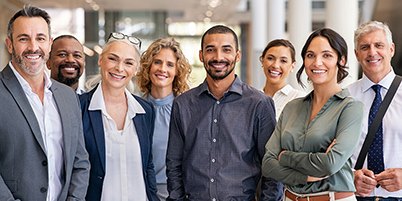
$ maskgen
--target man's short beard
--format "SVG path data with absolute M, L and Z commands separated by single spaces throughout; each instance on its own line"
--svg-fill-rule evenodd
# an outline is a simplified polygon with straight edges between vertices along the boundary
M 222 80 L 228 76 L 228 75 L 232 73 L 235 68 L 237 57 L 236 55 L 234 62 L 233 60 L 233 63 L 226 62 L 219 62 L 215 60 L 209 62 L 205 65 L 212 66 L 212 63 L 227 63 L 225 64 L 229 67 L 228 68 L 233 64 L 233 68 L 232 68 L 226 72 L 226 73 L 222 75 L 218 75 L 214 74 L 211 68 L 205 68 L 209 76 L 214 80 Z
M 15 52 L 15 50 L 13 46 L 12 56 L 17 65 L 21 70 L 30 75 L 37 75 L 44 69 L 47 59 L 48 61 L 49 55 L 46 56 L 41 50 L 38 50 L 34 52 L 30 51 L 26 51 L 22 53 L 22 56 L 18 56 Z M 24 62 L 23 60 L 23 56 L 26 54 L 41 54 L 43 61 L 41 66 L 42 67 L 36 70 L 38 71 L 34 71 L 28 67 L 28 63 L 30 62 Z
M 71 87 L 72 85 L 76 84 L 79 80 L 81 72 L 80 73 L 81 69 L 82 68 L 77 68 L 77 76 L 73 78 L 69 78 L 64 76 L 61 72 L 62 67 L 60 66 L 59 65 L 58 78 L 59 82 L 60 82 L 66 85 Z

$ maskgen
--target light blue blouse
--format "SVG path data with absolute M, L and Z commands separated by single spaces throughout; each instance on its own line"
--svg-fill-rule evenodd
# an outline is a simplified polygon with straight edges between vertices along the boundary
M 171 94 L 163 98 L 159 99 L 155 99 L 149 94 L 146 99 L 153 103 L 155 111 L 155 127 L 154 132 L 152 149 L 154 166 L 155 167 L 156 177 L 157 184 L 166 184 L 167 177 L 166 176 L 166 167 L 165 163 L 167 146 L 168 141 L 169 127 L 171 111 L 173 101 L 175 97 L 172 92 Z

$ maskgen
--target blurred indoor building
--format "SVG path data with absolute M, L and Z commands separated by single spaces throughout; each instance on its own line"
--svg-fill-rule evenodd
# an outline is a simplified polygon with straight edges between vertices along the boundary
M 349 57 L 350 77 L 341 84 L 346 85 L 358 79 L 361 75 L 360 68 L 354 54 L 353 32 L 362 23 L 372 20 L 384 21 L 390 26 L 396 48 L 396 53 L 392 61 L 395 72 L 402 75 L 402 59 L 399 53 L 402 48 L 402 30 L 398 23 L 402 14 L 399 10 L 402 6 L 402 1 L 398 0 L 0 0 L 0 24 L 1 28 L 0 37 L 3 45 L 0 49 L 0 68 L 4 67 L 11 57 L 6 48 L 5 41 L 7 34 L 7 24 L 12 15 L 26 4 L 31 4 L 47 10 L 52 18 L 52 38 L 62 34 L 71 34 L 77 37 L 85 46 L 86 60 L 85 74 L 80 83 L 85 82 L 85 77 L 97 74 L 99 69 L 97 63 L 102 46 L 111 32 L 118 32 L 139 37 L 143 41 L 141 51 L 146 50 L 153 40 L 162 37 L 171 36 L 181 43 L 183 50 L 193 69 L 191 87 L 197 86 L 205 77 L 205 71 L 198 57 L 201 35 L 210 27 L 217 24 L 225 24 L 234 29 L 240 37 L 240 46 L 242 53 L 242 60 L 237 64 L 236 72 L 242 80 L 257 88 L 261 88 L 266 81 L 258 58 L 268 42 L 274 39 L 283 38 L 290 40 L 296 48 L 297 61 L 296 68 L 287 81 L 294 87 L 300 89 L 294 76 L 302 62 L 300 55 L 302 46 L 310 33 L 315 29 L 323 27 L 329 27 L 341 34 L 347 42 L 349 47 Z

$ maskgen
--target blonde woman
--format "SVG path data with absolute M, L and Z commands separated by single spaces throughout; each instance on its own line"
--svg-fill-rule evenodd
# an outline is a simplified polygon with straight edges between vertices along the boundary
M 165 160 L 167 147 L 171 109 L 174 98 L 189 89 L 189 85 L 188 84 L 191 71 L 191 67 L 184 55 L 182 51 L 179 43 L 170 37 L 171 38 L 161 38 L 154 41 L 142 55 L 141 60 L 141 67 L 140 71 L 137 75 L 137 85 L 144 94 L 144 98 L 152 102 L 155 109 L 155 127 L 152 152 L 153 152 L 153 160 L 155 168 L 158 192 L 158 195 L 161 200 L 165 200 L 168 196 L 166 178 L 166 169 Z
M 137 38 L 119 33 L 112 33 L 101 54 L 98 63 L 101 70 L 101 80 L 97 86 L 89 92 L 80 96 L 81 107 L 83 116 L 83 124 L 86 147 L 90 157 L 91 167 L 89 186 L 86 201 L 110 200 L 150 201 L 159 200 L 156 194 L 156 182 L 151 150 L 153 137 L 155 113 L 151 103 L 131 94 L 126 88 L 137 71 L 139 64 L 139 49 L 142 42 Z

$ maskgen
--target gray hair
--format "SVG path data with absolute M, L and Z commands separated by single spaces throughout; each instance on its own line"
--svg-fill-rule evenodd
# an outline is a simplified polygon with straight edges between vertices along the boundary
M 136 61 L 135 59 L 137 68 L 140 66 L 140 53 L 138 47 L 126 39 L 117 39 L 111 38 L 103 47 L 102 52 L 100 55 L 101 58 L 105 52 L 109 49 L 112 43 L 117 42 L 124 42 L 134 47 L 136 54 L 137 58 Z M 102 78 L 101 74 L 99 74 L 93 76 L 86 81 L 85 86 L 86 90 L 90 91 L 92 89 L 102 80 Z M 133 80 L 132 78 L 129 83 L 126 85 L 126 89 L 131 93 L 134 93 L 135 87 Z
M 357 49 L 358 43 L 361 37 L 366 34 L 371 33 L 378 30 L 383 30 L 386 37 L 388 43 L 391 45 L 393 44 L 392 35 L 391 30 L 390 32 L 389 26 L 385 23 L 384 23 L 377 21 L 370 21 L 363 24 L 355 31 L 354 36 L 354 43 L 355 49 Z
M 7 30 L 7 37 L 12 41 L 13 41 L 12 34 L 13 31 L 12 31 L 15 20 L 19 17 L 39 17 L 43 18 L 46 22 L 48 26 L 49 36 L 50 39 L 51 37 L 51 33 L 50 16 L 46 11 L 34 6 L 30 5 L 24 5 L 23 9 L 19 11 L 10 19 Z

